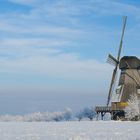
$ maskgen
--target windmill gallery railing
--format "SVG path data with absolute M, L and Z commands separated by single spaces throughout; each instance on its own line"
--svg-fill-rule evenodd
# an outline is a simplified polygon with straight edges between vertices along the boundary
M 121 109 L 117 108 L 119 109 L 114 109 L 110 106 L 97 106 L 96 105 L 95 110 L 97 114 L 97 121 L 99 117 L 99 114 L 101 114 L 101 118 L 103 121 L 104 116 L 106 113 L 110 113 L 111 115 L 111 119 L 114 120 L 120 119 L 116 117 L 116 114 L 118 114 L 122 116 L 124 116 L 124 110 L 123 110 L 120 108 Z
M 96 105 L 95 110 L 97 114 L 97 120 L 99 116 L 100 113 L 101 115 L 101 119 L 103 120 L 104 115 L 107 113 L 111 113 L 112 111 L 112 110 L 111 106 L 97 106 Z
M 96 105 L 95 110 L 97 113 L 103 112 L 107 112 L 106 113 L 108 112 L 111 113 L 112 110 L 111 107 L 107 106 L 97 106 Z

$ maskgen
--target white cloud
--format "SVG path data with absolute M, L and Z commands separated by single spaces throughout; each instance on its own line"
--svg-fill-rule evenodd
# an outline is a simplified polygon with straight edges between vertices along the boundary
M 128 16 L 133 16 L 133 18 L 135 18 L 139 17 L 140 8 L 135 5 L 130 4 L 126 3 L 123 3 L 123 1 L 118 2 L 116 1 L 108 0 L 110 1 L 105 2 L 107 1 L 103 1 L 100 3 L 98 3 L 95 9 L 95 10 L 97 13 L 103 15 L 101 16 L 105 16 L 105 15 L 107 16 L 112 15 L 119 16 L 117 15 L 121 16 L 125 16 L 123 15 L 127 16 L 130 15 Z
M 97 61 L 93 59 L 89 59 L 85 60 L 80 59 L 80 57 L 75 54 L 60 54 L 52 57 L 50 56 L 33 56 L 31 57 L 23 58 L 16 60 L 1 60 L 0 62 L 1 72 L 14 73 L 21 73 L 26 74 L 26 73 L 30 74 L 30 73 L 46 75 L 53 77 L 68 79 L 73 79 L 77 80 L 84 79 L 90 80 L 92 79 L 97 80 L 101 80 L 105 78 L 105 73 L 108 74 L 111 72 L 110 66 L 107 66 L 109 65 Z
M 59 19 L 59 18 L 61 19 L 65 18 L 66 19 L 72 19 L 71 15 L 82 15 L 87 14 L 87 15 L 92 13 L 94 15 L 92 16 L 111 15 L 119 15 L 130 14 L 136 17 L 139 17 L 140 8 L 138 6 L 126 3 L 123 2 L 123 1 L 107 0 L 106 1 L 102 0 L 92 0 L 82 1 L 78 1 L 70 0 L 72 1 L 61 0 L 57 1 L 57 0 L 48 1 L 42 0 L 8 0 L 15 3 L 19 3 L 19 4 L 35 6 L 27 16 L 30 16 L 30 18 L 34 17 L 34 16 L 39 18 L 40 16 L 50 18 L 48 17 Z M 73 18 L 74 20 L 74 17 Z
M 96 79 L 100 78 L 104 76 L 102 73 L 103 68 L 106 73 L 110 72 L 110 68 L 105 64 L 97 61 L 93 59 L 87 59 L 83 60 L 76 53 L 76 56 L 71 53 L 70 54 L 62 53 L 65 50 L 61 49 L 56 49 L 57 46 L 63 46 L 65 47 L 73 41 L 73 39 L 80 38 L 80 37 L 91 38 L 91 36 L 95 39 L 100 40 L 99 36 L 107 36 L 108 34 L 104 26 L 100 27 L 97 25 L 93 25 L 94 29 L 92 31 L 87 27 L 86 23 L 83 25 L 81 18 L 75 16 L 86 14 L 87 17 L 89 14 L 98 15 L 117 15 L 123 13 L 129 13 L 138 15 L 140 9 L 137 7 L 109 0 L 105 2 L 102 0 L 98 1 L 96 0 L 92 0 L 75 4 L 74 1 L 70 2 L 65 1 L 53 2 L 49 3 L 44 1 L 37 1 L 29 0 L 31 1 L 23 0 L 9 0 L 16 3 L 34 5 L 37 3 L 40 3 L 29 12 L 25 14 L 21 13 L 9 15 L 2 16 L 0 30 L 9 33 L 13 33 L 21 35 L 23 37 L 15 39 L 15 37 L 9 39 L 5 39 L 0 41 L 0 45 L 3 46 L 0 51 L 5 53 L 8 49 L 7 53 L 11 53 L 16 56 L 19 56 L 17 60 L 1 60 L 1 67 L 3 67 L 3 71 L 9 72 L 9 69 L 14 72 L 23 72 L 22 69 L 23 69 L 27 72 L 43 73 L 55 77 L 72 78 L 91 79 L 95 78 Z M 71 24 L 72 19 L 76 18 L 76 22 Z M 48 52 L 53 55 L 53 57 L 48 56 Z M 39 35 L 35 38 L 31 37 L 35 35 Z M 100 31 L 96 31 L 98 26 Z M 45 45 L 45 48 L 40 48 Z M 94 30 L 94 33 L 90 33 Z M 48 37 L 50 39 L 44 39 Z M 55 46 L 55 49 L 51 48 Z M 46 52 L 47 56 L 44 56 Z M 25 56 L 29 56 L 26 59 Z M 106 40 L 102 38 L 103 41 Z M 86 31 L 88 32 L 86 35 Z M 56 53 L 59 52 L 60 54 Z M 66 37 L 69 36 L 69 38 Z
M 8 0 L 8 1 L 19 4 L 32 6 L 37 4 L 41 1 L 37 0 Z
M 18 39 L 13 38 L 13 40 L 11 37 L 10 39 L 6 39 L 0 40 L 0 45 L 6 47 L 35 47 L 33 48 L 38 47 L 42 48 L 41 47 L 43 46 L 47 48 L 55 46 L 55 47 L 57 46 L 61 46 L 66 44 L 70 42 L 68 42 L 63 40 L 57 40 L 49 39 L 49 40 L 41 38 L 42 39 L 36 38 L 16 38 Z
M 79 35 L 83 32 L 81 30 L 77 29 L 73 29 L 69 27 L 63 27 L 54 25 L 50 25 L 49 23 L 44 24 L 43 22 L 39 24 L 32 23 L 35 21 L 27 22 L 28 19 L 25 20 L 24 24 L 17 23 L 18 20 L 22 20 L 21 19 L 21 17 L 16 18 L 13 22 L 13 20 L 6 20 L 7 16 L 5 17 L 3 17 L 0 21 L 0 30 L 4 32 L 12 33 L 17 34 L 17 33 L 22 35 L 23 34 L 30 34 L 31 36 L 34 35 L 49 35 L 53 34 L 51 35 L 68 36 Z M 25 19 L 23 18 L 22 18 L 23 21 Z

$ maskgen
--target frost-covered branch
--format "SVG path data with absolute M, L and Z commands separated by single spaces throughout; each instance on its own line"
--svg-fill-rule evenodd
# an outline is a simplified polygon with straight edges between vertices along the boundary
M 30 122 L 34 122 L 49 121 L 66 121 L 70 120 L 72 116 L 72 112 L 70 108 L 65 109 L 67 110 L 60 112 L 62 111 L 52 112 L 37 112 L 25 115 L 4 115 L 0 116 L 0 121 L 21 121 Z
M 126 118 L 129 120 L 140 120 L 140 100 L 139 100 L 137 95 L 136 94 L 132 94 L 129 100 L 128 101 L 128 105 L 125 110 L 126 114 Z

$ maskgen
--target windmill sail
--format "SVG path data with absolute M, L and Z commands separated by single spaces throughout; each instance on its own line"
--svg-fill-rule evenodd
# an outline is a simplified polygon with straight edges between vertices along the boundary
M 121 52 L 122 48 L 123 41 L 124 33 L 126 25 L 127 18 L 125 15 L 123 18 L 123 25 L 122 34 L 120 42 L 118 54 L 117 59 L 116 59 L 111 55 L 110 54 L 108 58 L 110 59 L 108 59 L 109 61 L 110 62 L 114 64 L 115 66 L 115 68 L 113 72 L 111 81 L 109 90 L 107 102 L 107 106 L 108 106 L 112 95 L 113 89 L 113 87 L 115 83 L 116 76 L 119 63 L 120 59 Z
M 116 66 L 117 64 L 118 63 L 119 63 L 116 58 L 114 58 L 110 53 L 108 56 L 107 63 L 112 64 L 110 65 Z
M 127 16 L 124 16 L 123 19 L 123 26 L 121 39 L 119 48 L 117 60 L 119 61 L 120 60 L 120 56 L 122 48 L 123 40 L 125 30 L 127 18 Z

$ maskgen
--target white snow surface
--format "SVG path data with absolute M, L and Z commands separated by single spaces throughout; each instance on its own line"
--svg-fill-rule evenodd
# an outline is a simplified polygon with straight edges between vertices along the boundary
M 74 121 L 76 122 L 0 122 L 0 140 L 140 140 L 140 122 L 125 122 L 105 121 L 84 121 L 78 122 Z

